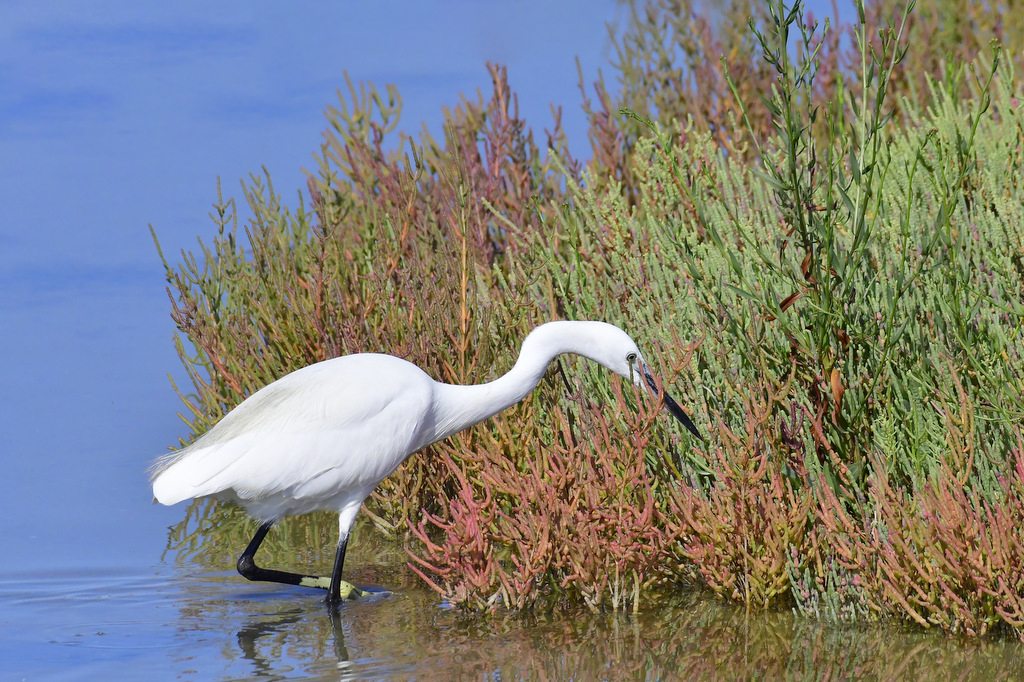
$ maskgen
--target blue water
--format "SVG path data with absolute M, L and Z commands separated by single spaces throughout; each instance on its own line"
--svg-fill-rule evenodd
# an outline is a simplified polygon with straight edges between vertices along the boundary
M 64 286 L 6 286 L 0 301 L 0 316 L 7 330 L 0 337 L 0 357 L 7 359 L 1 375 L 6 404 L 0 412 L 0 430 L 4 434 L 3 469 L 7 491 L 0 501 L 3 523 L 4 566 L 0 574 L 30 570 L 109 569 L 149 566 L 159 560 L 165 541 L 166 527 L 180 521 L 181 511 L 152 505 L 145 470 L 150 459 L 187 432 L 178 417 L 177 398 L 169 387 L 167 372 L 176 368 L 158 275 L 128 273 L 117 279 L 81 279 Z
M 507 617 L 468 616 L 452 610 L 420 586 L 390 576 L 395 592 L 327 608 L 318 591 L 245 582 L 229 571 L 191 570 L 186 566 L 157 566 L 143 571 L 75 571 L 12 575 L 0 579 L 0 679 L 61 680 L 440 679 L 669 679 L 766 679 L 1019 680 L 1024 674 L 1019 643 L 1005 641 L 963 642 L 932 633 L 886 626 L 825 626 L 784 613 L 752 614 L 693 592 L 637 615 L 568 611 Z M 370 568 L 355 571 L 355 581 L 384 577 Z
M 342 668 L 363 679 L 397 675 L 414 660 L 415 650 L 389 636 L 389 655 L 363 655 L 359 631 L 375 627 L 380 598 L 350 603 L 332 613 L 315 593 L 244 584 L 228 574 L 195 574 L 157 566 L 149 571 L 121 572 L 75 572 L 14 576 L 0 580 L 0 599 L 5 617 L 0 624 L 0 654 L 4 679 L 242 679 L 264 676 L 307 677 L 335 677 Z M 401 605 L 401 599 L 391 597 L 391 604 Z

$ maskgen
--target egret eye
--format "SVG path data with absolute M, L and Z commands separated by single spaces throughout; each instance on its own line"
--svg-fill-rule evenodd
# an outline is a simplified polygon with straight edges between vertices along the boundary
M 637 354 L 633 352 L 631 352 L 627 354 L 626 359 L 628 363 L 632 365 L 632 364 L 636 362 L 637 358 Z

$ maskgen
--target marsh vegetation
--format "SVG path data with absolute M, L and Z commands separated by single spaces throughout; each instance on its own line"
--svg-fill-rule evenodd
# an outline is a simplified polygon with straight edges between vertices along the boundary
M 686 0 L 635 0 L 627 27 L 615 36 L 614 80 L 579 84 L 590 122 L 588 159 L 572 157 L 557 117 L 543 129 L 520 119 L 506 70 L 489 64 L 494 91 L 463 99 L 447 113 L 443 135 L 402 133 L 400 93 L 350 81 L 329 113 L 319 162 L 291 205 L 263 174 L 243 183 L 251 220 L 239 226 L 234 200 L 217 193 L 213 235 L 179 262 L 166 262 L 180 355 L 193 384 L 180 388 L 189 427 L 197 436 L 251 392 L 292 370 L 339 354 L 368 351 L 399 354 L 446 383 L 479 383 L 502 374 L 530 327 L 552 319 L 601 319 L 629 330 L 709 439 L 700 445 L 625 385 L 579 363 L 503 415 L 428 448 L 382 484 L 365 510 L 377 530 L 407 547 L 409 568 L 451 604 L 470 611 L 576 609 L 653 612 L 696 587 L 755 609 L 792 608 L 800 617 L 835 622 L 886 620 L 980 637 L 996 631 L 1024 639 L 1024 334 L 1024 114 L 1020 68 L 1024 25 L 997 7 L 961 11 L 953 1 L 858 4 L 854 26 L 810 18 L 800 4 L 736 2 L 718 14 Z M 169 540 L 182 557 L 233 557 L 256 527 L 235 509 L 197 503 Z M 308 548 L 333 546 L 334 518 L 315 516 L 290 521 L 266 542 L 296 564 L 311 561 Z M 200 545 L 198 524 L 214 539 Z

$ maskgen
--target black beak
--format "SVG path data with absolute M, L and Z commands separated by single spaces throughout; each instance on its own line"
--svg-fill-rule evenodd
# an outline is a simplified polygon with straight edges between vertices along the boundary
M 700 434 L 692 421 L 675 400 L 665 391 L 663 395 L 666 407 L 672 415 L 676 417 L 698 440 L 704 440 Z M 646 381 L 648 385 L 654 394 L 658 396 L 658 389 L 655 381 L 648 368 L 644 365 L 643 370 Z

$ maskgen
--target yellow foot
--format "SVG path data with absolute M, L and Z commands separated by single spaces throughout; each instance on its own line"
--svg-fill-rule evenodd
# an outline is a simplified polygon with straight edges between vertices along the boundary
M 352 599 L 360 597 L 364 595 L 364 591 L 349 583 L 344 581 L 341 581 L 339 589 L 340 595 L 342 599 Z
M 351 599 L 360 597 L 364 595 L 364 591 L 345 581 L 340 581 L 339 592 L 342 599 Z M 305 577 L 300 582 L 300 586 L 325 589 L 330 589 L 331 578 L 329 577 Z

